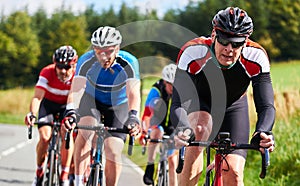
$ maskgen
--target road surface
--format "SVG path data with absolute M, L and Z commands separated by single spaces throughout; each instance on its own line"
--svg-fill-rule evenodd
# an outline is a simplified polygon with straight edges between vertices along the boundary
M 31 141 L 27 139 L 27 126 L 18 126 L 14 125 L 0 124 L 0 186 L 30 186 L 34 177 L 36 165 L 35 160 L 36 157 L 35 152 L 35 148 L 37 141 L 38 137 L 38 133 L 35 126 L 33 129 L 33 137 Z M 121 176 L 119 183 L 119 186 L 135 186 L 144 185 L 142 181 L 143 170 L 126 158 L 123 158 L 123 168 Z

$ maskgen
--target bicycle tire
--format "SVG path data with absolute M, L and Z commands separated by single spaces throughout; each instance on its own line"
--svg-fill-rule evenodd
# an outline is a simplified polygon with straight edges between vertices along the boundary
M 99 180 L 100 166 L 98 163 L 95 167 L 94 174 L 93 182 L 93 186 L 98 186 L 99 184 Z
M 94 171 L 95 171 L 93 167 L 90 171 L 90 173 L 87 181 L 86 186 L 92 186 L 93 184 L 93 179 Z
M 51 150 L 49 154 L 49 160 L 48 158 L 49 162 L 48 174 L 48 178 L 46 184 L 48 186 L 53 186 L 53 183 L 55 171 L 55 160 L 56 162 L 55 151 L 53 150 Z
M 157 186 L 168 186 L 168 173 L 166 161 L 162 161 L 161 163 L 160 161 L 159 167 L 160 165 L 159 169 L 159 173 Z

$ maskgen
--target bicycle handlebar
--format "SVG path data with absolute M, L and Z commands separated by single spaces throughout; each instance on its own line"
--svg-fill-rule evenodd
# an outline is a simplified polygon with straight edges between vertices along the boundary
M 34 125 L 43 124 L 41 125 L 53 126 L 53 122 L 35 122 Z M 32 139 L 32 135 L 33 131 L 32 133 L 32 127 L 34 126 L 30 125 L 28 128 L 28 139 Z
M 104 126 L 104 124 L 101 124 L 96 126 L 82 125 L 78 125 L 74 128 L 76 129 L 80 129 L 94 131 L 104 131 L 113 132 L 129 134 L 129 129 L 125 128 L 107 127 Z M 128 155 L 132 156 L 133 149 L 135 138 L 134 136 L 130 136 L 128 146 Z M 65 139 L 66 141 L 66 148 L 69 147 L 70 134 L 70 130 L 69 129 L 66 133 Z
M 170 139 L 170 136 L 166 135 L 164 135 L 163 134 L 162 139 L 151 139 L 149 135 L 148 134 L 144 136 L 144 138 L 146 142 L 146 143 L 143 147 L 142 151 L 142 155 L 144 155 L 146 153 L 146 149 L 147 143 L 148 141 L 154 143 L 162 143 L 166 141 L 164 140 Z
M 231 151 L 239 149 L 259 150 L 259 147 L 255 147 L 254 145 L 250 144 L 240 144 L 236 143 L 222 144 L 215 142 L 209 142 L 197 141 L 193 141 L 189 143 L 188 146 L 199 146 L 206 147 L 208 146 L 216 149 L 217 151 L 220 150 L 222 154 L 227 154 Z M 264 147 L 264 152 L 265 153 L 261 152 L 262 163 L 261 170 L 259 177 L 263 179 L 266 175 L 268 166 L 270 165 L 270 160 L 269 151 L 265 148 Z M 184 158 L 185 148 L 187 147 L 182 147 L 179 151 L 179 158 L 178 165 L 176 171 L 177 173 L 181 173 L 183 168 L 184 162 Z

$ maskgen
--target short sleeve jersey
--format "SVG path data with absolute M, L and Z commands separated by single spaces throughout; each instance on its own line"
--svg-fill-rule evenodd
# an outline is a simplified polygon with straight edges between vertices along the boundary
M 71 78 L 64 82 L 58 79 L 57 74 L 56 76 L 55 64 L 50 64 L 42 69 L 40 73 L 38 81 L 36 85 L 36 88 L 40 88 L 44 90 L 45 92 L 44 98 L 59 104 L 66 104 L 67 100 L 67 98 L 71 85 L 72 80 L 74 76 L 73 74 Z
M 92 49 L 79 58 L 77 65 L 76 72 L 75 76 L 81 76 L 87 79 L 85 91 L 88 94 L 92 96 L 101 103 L 109 106 L 113 106 L 122 104 L 128 101 L 126 93 L 126 84 L 127 80 L 131 79 L 135 79 L 140 80 L 139 66 L 137 58 L 128 52 L 120 50 L 115 59 L 110 69 L 104 69 L 98 61 Z

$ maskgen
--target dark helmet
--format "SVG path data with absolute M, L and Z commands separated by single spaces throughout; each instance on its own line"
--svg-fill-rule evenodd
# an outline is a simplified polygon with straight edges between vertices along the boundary
M 252 20 L 245 11 L 237 7 L 229 7 L 224 10 L 220 10 L 214 17 L 212 21 L 213 28 L 227 34 L 232 35 L 239 36 L 243 36 L 247 37 L 251 35 L 253 31 L 253 24 Z
M 78 58 L 76 50 L 71 46 L 61 46 L 61 47 L 57 49 L 53 55 L 53 61 L 54 63 L 58 63 L 64 65 L 69 65 L 74 64 L 76 63 Z

